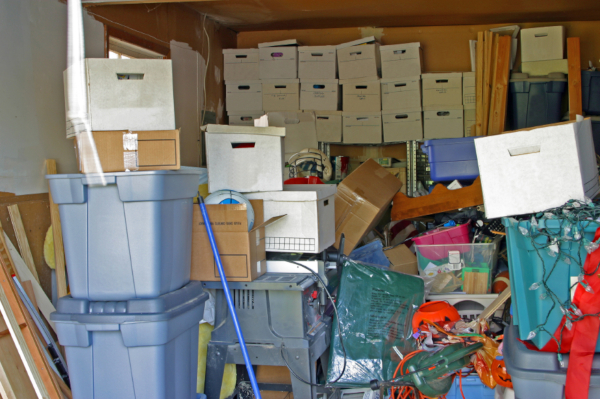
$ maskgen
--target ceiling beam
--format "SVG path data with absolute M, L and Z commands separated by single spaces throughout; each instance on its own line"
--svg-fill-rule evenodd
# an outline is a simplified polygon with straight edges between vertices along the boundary
M 113 5 L 136 4 L 164 3 L 173 3 L 196 2 L 200 2 L 221 1 L 219 0 L 82 0 L 82 3 L 84 6 L 89 5 Z

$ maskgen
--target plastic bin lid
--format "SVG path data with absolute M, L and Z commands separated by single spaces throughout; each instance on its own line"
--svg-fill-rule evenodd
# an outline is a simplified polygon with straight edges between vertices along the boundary
M 187 175 L 194 174 L 199 175 L 206 174 L 207 172 L 206 168 L 190 167 L 183 166 L 178 170 L 161 170 L 141 171 L 119 172 L 114 172 L 104 173 L 105 178 L 122 177 L 129 177 L 151 175 Z M 49 180 L 56 179 L 75 179 L 86 178 L 89 180 L 100 179 L 100 174 L 93 173 L 87 174 L 82 174 L 78 173 L 76 174 L 62 174 L 46 175 L 45 178 Z
M 104 323 L 119 324 L 127 322 L 149 322 L 169 320 L 205 302 L 208 298 L 208 293 L 203 291 L 202 283 L 198 281 L 192 281 L 182 288 L 156 298 L 144 299 L 134 299 L 126 301 L 91 301 L 84 299 L 76 299 L 69 296 L 58 299 L 57 310 L 51 314 L 51 320 L 60 322 L 73 321 L 91 324 L 96 323 Z
M 510 78 L 510 82 L 517 82 L 521 81 L 534 82 L 558 81 L 562 81 L 566 82 L 567 80 L 565 74 L 557 72 L 549 74 L 545 76 L 534 76 L 530 77 L 528 73 L 513 73 Z

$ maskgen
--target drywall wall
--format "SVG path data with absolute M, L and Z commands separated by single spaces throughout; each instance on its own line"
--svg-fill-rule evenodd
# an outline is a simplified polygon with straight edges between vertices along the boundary
M 40 0 L 1 0 L 0 5 L 0 50 L 2 57 L 0 69 L 0 191 L 24 194 L 47 192 L 47 184 L 44 178 L 44 161 L 47 157 L 56 159 L 59 173 L 77 173 L 73 142 L 66 139 L 63 81 L 62 74 L 66 67 L 67 37 L 67 5 L 58 1 Z M 103 57 L 103 43 L 104 29 L 101 23 L 86 15 L 84 21 L 87 57 Z

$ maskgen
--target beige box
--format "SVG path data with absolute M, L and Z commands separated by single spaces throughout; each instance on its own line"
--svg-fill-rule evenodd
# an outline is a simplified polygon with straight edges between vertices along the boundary
M 381 84 L 379 80 L 375 79 L 365 80 L 367 79 L 352 79 L 348 80 L 341 80 L 343 97 L 342 108 L 344 112 L 381 112 Z
M 340 106 L 340 91 L 339 84 L 337 79 L 311 79 L 307 80 L 301 80 L 300 103 L 300 108 L 303 110 L 312 110 L 335 111 L 339 110 Z
M 302 46 L 298 48 L 298 58 L 299 62 L 298 69 L 298 77 L 301 79 L 337 79 L 337 63 L 336 50 L 335 46 Z
M 240 111 L 232 113 L 229 112 L 227 113 L 229 122 L 228 124 L 232 126 L 254 126 L 254 119 L 257 119 L 264 115 L 264 111 L 251 111 L 247 112 Z
M 223 49 L 224 63 L 224 81 L 231 81 L 258 80 L 259 78 L 259 54 L 258 49 Z
M 423 92 L 423 107 L 432 106 L 440 106 L 444 107 L 451 106 L 462 106 L 462 73 L 458 72 L 459 73 L 429 73 L 421 75 Z
M 320 142 L 333 143 L 342 143 L 342 111 L 315 111 L 317 140 Z
M 337 49 L 338 71 L 340 79 L 371 78 L 376 78 L 380 76 L 381 63 L 379 47 L 379 43 L 375 42 L 375 37 L 369 37 L 351 42 L 338 45 Z
M 377 144 L 382 142 L 382 127 L 381 112 L 348 112 L 344 111 L 342 115 L 343 119 L 343 143 L 352 144 Z
M 424 139 L 455 138 L 464 137 L 464 131 L 463 110 L 462 106 L 451 106 L 449 107 L 424 107 L 423 117 Z
M 551 27 L 546 27 L 522 29 L 520 33 L 521 37 L 521 62 L 539 61 L 564 59 L 565 30 L 564 26 L 555 26 Z
M 471 129 L 476 123 L 476 110 L 474 109 L 464 109 L 464 136 L 466 137 L 470 137 L 475 135 L 475 132 Z
M 382 78 L 401 78 L 414 76 L 422 74 L 423 62 L 422 49 L 419 42 L 414 43 L 380 46 L 381 59 Z
M 263 110 L 267 112 L 272 111 L 296 111 L 300 110 L 299 95 L 299 79 L 267 79 L 262 81 L 262 102 Z
M 281 46 L 275 47 L 265 46 L 269 43 L 259 44 L 259 75 L 260 79 L 296 79 L 298 76 L 298 50 L 297 46 Z
M 463 72 L 463 108 L 473 110 L 476 108 L 476 79 L 475 72 Z
M 532 76 L 546 76 L 551 73 L 561 73 L 568 74 L 568 59 L 561 59 L 559 60 L 549 60 L 541 61 L 521 62 L 521 69 L 522 73 L 526 73 Z
M 413 77 L 389 79 L 382 79 L 381 82 L 382 109 L 385 110 L 410 109 L 421 107 L 421 79 L 419 75 Z
M 423 139 L 422 111 L 420 107 L 418 108 L 406 109 L 399 111 L 387 110 L 382 112 L 383 136 L 385 142 L 398 142 L 412 140 L 419 140 Z
M 263 111 L 263 104 L 262 83 L 258 80 L 253 80 L 251 81 L 230 81 L 226 82 L 226 109 L 228 113 L 235 113 L 240 111 L 244 112 L 257 111 Z
M 306 148 L 318 148 L 317 136 L 316 131 L 315 116 L 314 112 L 270 112 L 268 115 L 269 126 L 284 127 L 286 133 L 284 142 L 285 150 L 285 160 L 288 161 L 290 156 Z

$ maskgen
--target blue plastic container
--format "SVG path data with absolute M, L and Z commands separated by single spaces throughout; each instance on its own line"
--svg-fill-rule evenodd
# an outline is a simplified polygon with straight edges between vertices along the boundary
M 600 115 L 600 71 L 582 71 L 581 75 L 582 87 L 582 107 L 584 112 L 589 115 Z
M 592 132 L 595 150 L 596 154 L 600 155 L 600 117 L 592 117 Z
M 465 137 L 463 138 L 441 139 L 429 140 L 425 141 L 421 148 L 423 152 L 427 155 L 430 163 L 430 172 L 431 180 L 439 182 L 458 180 L 473 180 L 479 176 L 479 172 L 474 142 L 475 137 Z
M 385 267 L 389 267 L 390 263 L 383 251 L 383 245 L 380 240 L 376 240 L 352 251 L 349 256 L 350 259 L 361 262 Z
M 475 372 L 467 377 L 462 377 L 462 390 L 465 399 L 494 399 L 495 392 L 496 391 L 484 385 L 476 373 Z M 450 390 L 446 397 L 448 399 L 463 399 L 460 389 L 460 381 L 458 377 L 456 377 Z
M 503 218 L 503 223 L 506 228 L 511 290 L 512 292 L 513 316 L 514 324 L 518 325 L 520 339 L 526 340 L 530 332 L 536 330 L 537 325 L 543 325 L 548 316 L 544 328 L 552 333 L 536 331 L 536 335 L 531 341 L 535 346 L 541 349 L 547 344 L 558 327 L 563 315 L 558 305 L 551 310 L 553 303 L 550 295 L 541 300 L 544 287 L 533 290 L 528 289 L 534 284 L 546 279 L 550 274 L 547 283 L 550 288 L 564 304 L 570 297 L 570 287 L 577 282 L 577 277 L 580 273 L 580 269 L 576 262 L 566 263 L 562 256 L 554 266 L 556 258 L 550 256 L 544 248 L 548 245 L 546 236 L 541 234 L 534 237 L 535 246 L 544 247 L 538 251 L 534 248 L 531 236 L 523 236 L 519 230 L 519 225 L 530 230 L 530 221 L 517 222 L 514 218 Z M 560 254 L 567 254 L 576 259 L 581 259 L 581 265 L 585 262 L 587 253 L 581 242 L 563 242 L 560 248 Z M 598 223 L 591 222 L 585 227 L 580 225 L 578 227 L 587 240 L 593 240 Z M 560 233 L 560 220 L 548 220 L 539 222 L 539 228 L 548 228 L 555 233 Z M 600 353 L 600 339 L 595 349 Z M 546 272 L 543 271 L 546 264 Z

